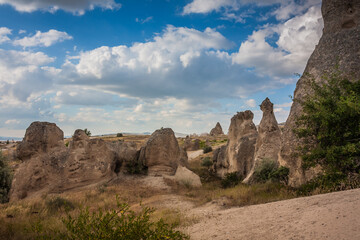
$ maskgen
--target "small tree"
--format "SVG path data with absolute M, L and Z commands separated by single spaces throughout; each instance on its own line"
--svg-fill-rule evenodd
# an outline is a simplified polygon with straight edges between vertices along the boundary
M 89 131 L 86 127 L 84 130 L 84 131 L 86 135 L 90 137 L 91 135 L 90 129 Z
M 11 172 L 7 164 L 6 159 L 2 154 L 0 150 L 0 203 L 4 203 L 8 201 L 9 200 L 9 196 L 8 195 L 11 187 L 12 177 Z
M 302 101 L 294 100 L 299 102 L 303 108 L 303 114 L 296 120 L 297 128 L 295 132 L 299 138 L 303 140 L 303 146 L 299 148 L 303 163 L 305 169 L 319 165 L 323 168 L 324 174 L 330 181 L 335 182 L 348 176 L 354 174 L 358 174 L 360 170 L 360 80 L 354 81 L 350 81 L 336 73 L 324 78 L 324 83 L 316 83 L 314 79 L 310 79 L 308 83 L 311 87 L 313 93 L 309 95 Z

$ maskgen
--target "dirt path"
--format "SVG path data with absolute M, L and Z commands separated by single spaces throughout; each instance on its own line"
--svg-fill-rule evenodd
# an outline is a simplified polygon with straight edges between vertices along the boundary
M 194 240 L 203 239 L 209 240 L 244 239 L 290 239 L 294 240 L 301 239 L 332 239 L 336 240 L 345 239 L 360 239 L 360 189 L 347 191 L 332 193 L 265 204 L 222 210 L 211 207 L 202 209 L 202 217 L 198 223 L 187 228 L 186 230 Z M 199 209 L 193 209 L 195 214 L 199 214 Z

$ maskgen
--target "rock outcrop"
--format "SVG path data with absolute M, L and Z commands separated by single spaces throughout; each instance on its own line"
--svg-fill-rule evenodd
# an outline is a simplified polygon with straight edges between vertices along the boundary
M 200 141 L 199 139 L 195 139 L 193 140 L 188 136 L 186 136 L 183 147 L 184 150 L 189 151 L 195 151 L 200 149 Z
M 254 157 L 256 140 L 258 135 L 256 127 L 253 121 L 253 113 L 248 110 L 247 111 L 238 113 L 232 117 L 228 135 L 228 142 L 226 146 L 219 149 L 214 152 L 214 156 L 213 160 L 215 163 L 215 169 L 217 174 L 222 177 L 227 173 L 234 172 L 238 172 L 245 177 L 249 173 L 253 166 L 254 162 Z
M 301 100 L 310 92 L 307 82 L 308 74 L 318 82 L 324 82 L 323 75 L 338 71 L 342 74 L 353 78 L 360 79 L 360 1 L 356 0 L 323 0 L 322 5 L 322 12 L 324 23 L 323 35 L 307 63 L 303 76 L 298 81 L 294 94 L 294 99 Z M 291 108 L 289 116 L 284 127 L 282 138 L 282 145 L 280 157 L 280 163 L 290 168 L 289 184 L 293 186 L 297 186 L 304 183 L 316 175 L 316 169 L 312 169 L 305 171 L 301 168 L 302 162 L 299 157 L 294 157 L 294 153 L 301 142 L 298 139 L 293 132 L 295 125 L 296 118 L 302 114 L 302 108 L 300 104 L 295 101 Z
M 147 166 L 149 175 L 174 175 L 176 170 L 179 165 L 187 165 L 187 156 L 185 151 L 179 147 L 178 142 L 172 129 L 170 128 L 162 128 L 154 132 L 148 140 L 145 146 L 141 148 L 139 160 L 144 166 Z
M 30 158 L 34 155 L 40 153 L 46 153 L 51 149 L 58 146 L 64 146 L 63 140 L 64 134 L 62 130 L 55 125 L 57 124 L 46 122 L 33 122 L 27 129 L 23 140 L 18 146 L 16 152 L 17 158 L 24 161 Z
M 219 122 L 217 122 L 216 126 L 210 131 L 210 135 L 213 136 L 217 136 L 224 135 L 222 128 Z
M 255 151 L 255 158 L 253 166 L 249 174 L 244 180 L 245 183 L 249 183 L 252 181 L 252 177 L 255 169 L 262 161 L 267 159 L 272 160 L 278 162 L 278 155 L 280 151 L 281 137 L 281 132 L 278 126 L 278 124 L 273 111 L 273 105 L 267 97 L 262 103 L 260 107 L 263 113 L 262 119 L 258 127 L 258 137 L 256 142 Z
M 174 177 L 175 181 L 186 186 L 196 187 L 200 187 L 202 186 L 201 181 L 199 176 L 185 167 L 181 166 L 180 165 L 177 169 Z

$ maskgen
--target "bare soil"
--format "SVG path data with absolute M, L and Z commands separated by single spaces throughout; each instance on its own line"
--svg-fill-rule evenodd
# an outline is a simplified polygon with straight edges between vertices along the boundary
M 183 230 L 195 240 L 206 239 L 220 240 L 231 239 L 290 239 L 294 240 L 301 239 L 310 239 L 314 240 L 319 239 L 360 239 L 360 189 L 346 191 L 326 194 L 288 200 L 258 205 L 237 208 L 225 209 L 217 208 L 210 204 L 202 208 L 194 209 L 194 214 L 199 216 L 199 221 L 195 224 Z

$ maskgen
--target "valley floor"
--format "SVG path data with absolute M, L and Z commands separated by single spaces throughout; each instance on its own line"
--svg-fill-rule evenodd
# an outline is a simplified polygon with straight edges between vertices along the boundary
M 194 211 L 195 215 L 201 216 L 196 224 L 190 226 L 184 230 L 195 240 L 205 239 L 209 240 L 244 239 L 290 239 L 294 240 L 301 239 L 332 239 L 336 240 L 345 239 L 360 239 L 360 189 L 345 191 L 281 201 L 270 203 L 223 210 L 209 206 L 204 208 L 200 211 Z

